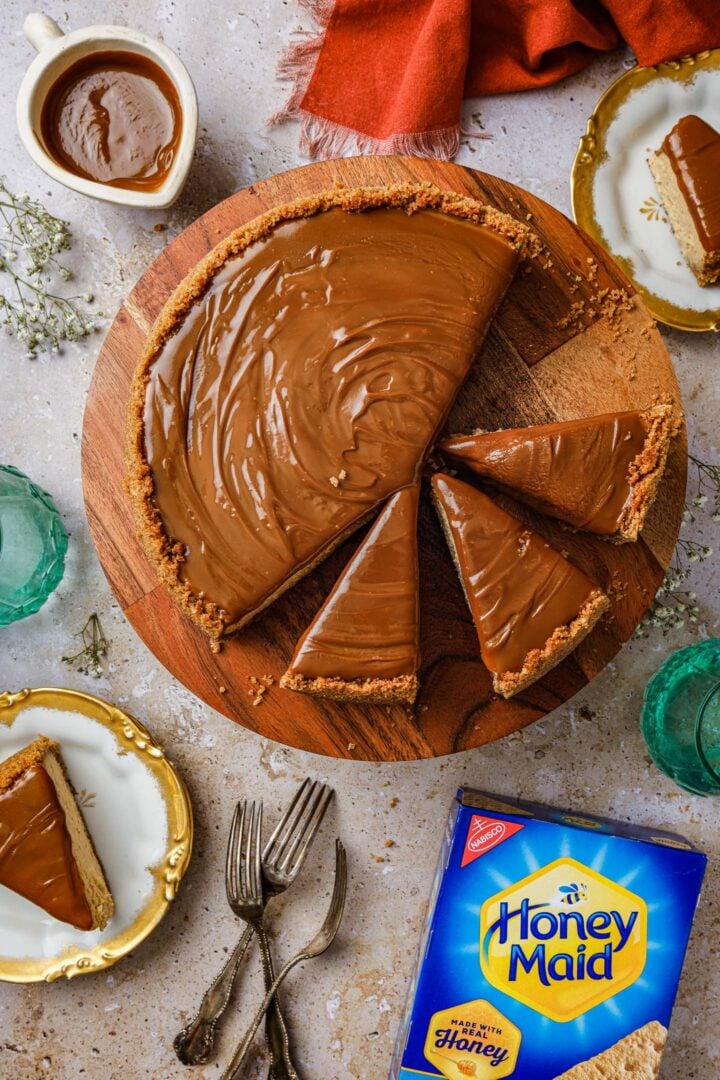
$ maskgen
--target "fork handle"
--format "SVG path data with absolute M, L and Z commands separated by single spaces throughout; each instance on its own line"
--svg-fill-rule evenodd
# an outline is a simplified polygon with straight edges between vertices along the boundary
M 173 1044 L 177 1056 L 184 1065 L 195 1065 L 207 1062 L 213 1049 L 216 1027 L 229 1002 L 238 969 L 253 936 L 254 928 L 248 925 L 223 968 L 203 997 L 198 1013 L 182 1030 L 176 1037 Z
M 266 1018 L 266 1031 L 271 1057 L 269 1080 L 301 1080 L 291 1057 L 289 1036 L 277 994 L 272 999 Z M 264 928 L 261 924 L 256 930 L 261 951 L 265 990 L 269 991 L 275 979 L 273 961 L 267 934 Z
M 270 1005 L 280 986 L 290 972 L 299 964 L 313 958 L 318 955 L 317 951 L 306 951 L 297 955 L 287 962 L 276 977 L 266 993 L 265 997 L 243 1039 L 235 1052 L 231 1061 L 221 1076 L 220 1080 L 242 1080 L 243 1075 L 242 1071 L 246 1063 L 253 1039 Z

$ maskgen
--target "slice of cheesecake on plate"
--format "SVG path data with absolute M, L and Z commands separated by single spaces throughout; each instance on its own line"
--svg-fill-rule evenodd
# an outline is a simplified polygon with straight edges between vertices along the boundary
M 447 439 L 439 445 L 444 455 L 541 512 L 577 528 L 599 534 L 615 542 L 636 541 L 664 473 L 670 442 L 676 427 L 673 407 L 662 403 L 643 411 L 616 412 L 582 419 L 490 432 L 481 431 Z
M 390 498 L 338 580 L 329 596 L 300 640 L 288 669 L 280 683 L 285 688 L 336 700 L 411 704 L 417 695 L 419 655 L 418 634 L 418 575 L 417 530 L 418 485 L 403 489 Z
M 68 781 L 57 743 L 42 736 L 0 764 L 0 883 L 38 906 L 55 918 L 83 931 L 103 929 L 113 914 L 114 903 L 75 797 Z
M 500 508 L 493 500 L 465 482 L 438 472 L 431 478 L 433 498 L 455 562 L 476 627 L 482 658 L 492 675 L 494 690 L 507 699 L 529 686 L 567 656 L 594 627 L 610 602 L 601 589 L 535 532 Z
M 706 121 L 694 114 L 681 118 L 665 138 L 661 147 L 647 160 L 663 205 L 684 257 L 702 287 L 720 281 L 720 134 Z

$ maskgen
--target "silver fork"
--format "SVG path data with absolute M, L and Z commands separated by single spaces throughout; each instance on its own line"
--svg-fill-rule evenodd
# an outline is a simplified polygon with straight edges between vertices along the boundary
M 264 894 L 266 902 L 287 889 L 299 874 L 333 796 L 333 790 L 326 785 L 308 778 L 303 783 L 270 838 L 263 853 Z M 199 1011 L 175 1038 L 174 1047 L 179 1060 L 186 1065 L 202 1064 L 208 1060 L 212 1052 L 218 1022 L 228 1006 L 239 967 L 254 933 L 253 927 L 248 925 L 223 968 L 203 997 Z M 278 1071 L 278 1057 L 290 1059 L 286 1041 L 288 1032 L 278 1032 L 275 1008 L 268 1017 L 268 1036 L 271 1048 L 270 1080 L 279 1080 L 284 1074 Z M 272 965 L 269 974 L 264 969 L 267 987 L 272 981 Z M 293 1072 L 288 1072 L 286 1063 L 286 1075 L 292 1078 Z
M 334 887 L 330 904 L 321 928 L 303 950 L 287 962 L 268 989 L 265 997 L 252 1022 L 220 1080 L 241 1080 L 252 1042 L 264 1015 L 274 999 L 281 984 L 293 968 L 299 964 L 322 954 L 328 949 L 336 937 L 343 916 L 347 887 L 347 866 L 345 850 L 341 842 L 336 839 L 336 863 Z

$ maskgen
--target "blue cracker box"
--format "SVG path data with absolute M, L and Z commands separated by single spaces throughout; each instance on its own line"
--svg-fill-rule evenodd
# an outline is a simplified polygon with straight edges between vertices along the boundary
M 562 1080 L 592 1076 L 656 1076 L 707 860 L 681 837 L 594 818 L 569 815 L 550 808 L 462 788 L 454 804 L 430 901 L 428 916 L 391 1071 L 391 1080 L 443 1077 L 452 1080 L 512 1077 L 518 1080 Z

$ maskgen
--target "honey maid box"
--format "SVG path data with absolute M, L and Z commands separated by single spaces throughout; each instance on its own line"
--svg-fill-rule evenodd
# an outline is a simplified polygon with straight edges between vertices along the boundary
M 594 818 L 568 815 L 554 809 L 462 788 L 454 804 L 431 897 L 428 916 L 391 1071 L 391 1080 L 415 1080 L 419 1077 L 486 1080 L 508 1077 L 526 1080 L 590 1080 L 619 1077 L 652 1080 L 657 1075 L 707 858 L 678 836 Z

